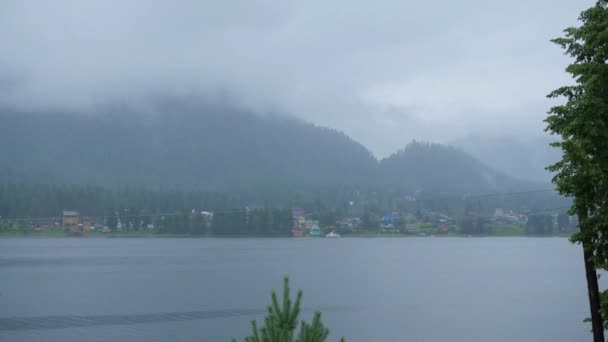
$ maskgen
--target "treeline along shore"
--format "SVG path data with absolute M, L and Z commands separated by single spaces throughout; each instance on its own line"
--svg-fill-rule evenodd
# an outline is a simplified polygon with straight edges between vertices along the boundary
M 310 188 L 268 199 L 263 191 L 257 198 L 250 193 L 191 191 L 152 189 L 128 186 L 111 188 L 81 185 L 5 184 L 0 186 L 0 236 L 212 236 L 274 236 L 278 237 L 301 236 L 322 236 L 333 231 L 345 236 L 532 236 L 569 235 L 576 230 L 577 221 L 568 215 L 564 200 L 545 190 L 504 193 L 451 195 L 389 190 L 378 188 L 330 187 L 322 189 Z

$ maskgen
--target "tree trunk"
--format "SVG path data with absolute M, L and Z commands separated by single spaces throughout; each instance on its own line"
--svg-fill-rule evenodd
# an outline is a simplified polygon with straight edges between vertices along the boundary
M 584 238 L 582 244 L 584 252 L 584 259 L 589 301 L 591 314 L 592 329 L 594 338 L 593 342 L 605 342 L 604 337 L 604 332 L 603 321 L 600 309 L 600 295 L 598 283 L 598 278 L 596 270 L 593 252 L 593 248 L 590 242 L 585 239 Z M 584 210 L 578 210 L 579 222 L 582 223 L 587 217 L 587 212 Z

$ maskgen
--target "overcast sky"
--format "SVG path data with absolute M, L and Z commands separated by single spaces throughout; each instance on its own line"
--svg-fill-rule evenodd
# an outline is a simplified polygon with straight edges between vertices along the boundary
M 475 0 L 450 1 L 404 0 L 355 1 L 347 0 L 267 1 L 263 0 L 179 1 L 126 0 L 48 1 L 4 0 L 0 4 L 0 104 L 42 108 L 86 108 L 114 100 L 138 102 L 154 93 L 189 94 L 228 92 L 243 105 L 259 112 L 282 112 L 344 131 L 382 157 L 414 139 L 444 142 L 471 134 L 532 136 L 542 134 L 542 121 L 550 103 L 544 96 L 552 89 L 571 81 L 563 70 L 569 60 L 549 39 L 559 36 L 565 27 L 576 25 L 579 12 L 593 4 L 593 0 L 519 0 L 509 1 Z

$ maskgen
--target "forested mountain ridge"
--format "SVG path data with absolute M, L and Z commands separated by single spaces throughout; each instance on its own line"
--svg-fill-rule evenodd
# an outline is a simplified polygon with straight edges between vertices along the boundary
M 13 180 L 24 181 L 113 185 L 161 185 L 168 187 L 212 189 L 238 185 L 263 184 L 345 184 L 364 183 L 374 175 L 377 161 L 367 149 L 342 133 L 293 119 L 258 116 L 236 111 L 210 108 L 205 111 L 193 113 L 188 107 L 153 117 L 143 118 L 131 113 L 89 116 L 64 114 L 25 114 L 3 111 L 0 116 L 0 176 L 4 182 Z
M 379 162 L 379 178 L 386 184 L 398 185 L 405 188 L 424 190 L 434 192 L 463 192 L 502 191 L 515 188 L 525 187 L 524 183 L 516 180 L 506 175 L 487 167 L 478 160 L 462 150 L 449 146 L 439 144 L 418 142 L 414 141 L 402 149 Z
M 0 111 L 0 183 L 88 184 L 108 186 L 125 185 L 205 190 L 223 190 L 265 185 L 271 186 L 376 185 L 394 186 L 405 189 L 456 192 L 492 191 L 521 185 L 509 177 L 493 171 L 463 151 L 434 144 L 412 143 L 401 151 L 379 162 L 368 149 L 341 132 L 282 116 L 258 115 L 225 106 L 173 102 L 160 104 L 150 114 L 120 107 L 106 109 L 103 113 L 26 113 L 5 109 Z

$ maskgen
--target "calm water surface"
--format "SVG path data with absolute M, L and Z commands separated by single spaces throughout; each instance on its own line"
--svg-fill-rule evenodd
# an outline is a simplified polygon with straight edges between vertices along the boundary
M 458 238 L 228 239 L 70 239 L 0 238 L 0 341 L 229 341 L 230 337 L 243 337 L 248 333 L 251 319 L 262 319 L 271 288 L 280 288 L 282 275 L 290 275 L 293 287 L 304 290 L 304 305 L 310 310 L 320 309 L 331 331 L 330 342 L 344 335 L 348 341 L 535 341 L 578 341 L 590 339 L 589 326 L 581 321 L 588 314 L 581 249 L 562 238 Z M 305 311 L 302 318 L 310 319 L 313 311 Z

